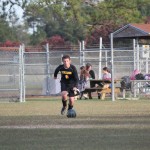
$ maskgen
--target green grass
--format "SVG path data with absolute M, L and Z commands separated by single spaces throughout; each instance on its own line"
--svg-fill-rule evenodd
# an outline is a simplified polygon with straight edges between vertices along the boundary
M 102 150 L 106 149 L 115 150 L 148 150 L 150 146 L 149 140 L 150 138 L 150 134 L 149 136 L 148 130 L 142 130 L 134 129 L 136 130 L 122 129 L 115 130 L 109 129 L 96 129 L 92 128 L 94 129 L 31 129 L 27 130 L 23 129 L 4 129 L 0 130 L 1 135 L 0 136 L 2 139 L 0 142 L 0 149 L 4 150 L 34 150 L 32 149 L 39 150 L 48 150 L 46 149 L 53 150 L 70 150 L 74 149 L 83 150 Z
M 150 100 L 118 100 L 114 102 L 109 100 L 101 101 L 96 99 L 92 100 L 79 100 L 75 102 L 75 108 L 77 112 L 77 118 L 73 119 L 69 119 L 65 116 L 60 116 L 61 101 L 57 99 L 31 99 L 24 103 L 0 103 L 0 150 L 68 150 L 72 150 L 76 149 L 81 150 L 149 150 L 150 146 Z

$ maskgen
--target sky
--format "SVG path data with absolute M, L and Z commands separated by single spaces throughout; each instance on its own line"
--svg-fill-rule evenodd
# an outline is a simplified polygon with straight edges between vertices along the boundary
M 14 5 L 11 10 L 15 9 L 16 13 L 19 18 L 19 22 L 22 22 L 23 20 L 23 12 L 22 8 L 16 5 Z M 6 2 L 6 0 L 0 0 L 0 8 L 2 8 L 3 1 L 4 2 Z M 9 4 L 6 8 L 6 11 L 9 11 L 10 6 Z M 16 1 L 14 0 L 13 0 L 14 2 Z M 1 11 L 1 10 L 0 9 L 0 11 Z
M 16 13 L 20 20 L 21 22 L 23 19 L 23 12 L 22 8 L 21 8 L 17 6 L 15 6 Z

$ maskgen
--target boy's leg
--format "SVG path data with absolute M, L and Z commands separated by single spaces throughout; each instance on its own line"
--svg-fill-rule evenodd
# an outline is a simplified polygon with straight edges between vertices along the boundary
M 75 101 L 74 97 L 74 93 L 73 86 L 71 86 L 68 90 L 69 95 L 68 93 L 69 97 L 69 99 L 68 110 L 73 108 L 74 102 Z
M 62 104 L 63 106 L 61 110 L 61 114 L 64 115 L 67 107 L 67 96 L 68 92 L 66 91 L 62 91 L 61 96 L 62 94 Z
M 61 114 L 64 115 L 67 107 L 67 96 L 68 94 L 67 89 L 67 85 L 65 83 L 61 82 L 61 92 L 62 100 L 62 104 L 63 106 L 61 110 Z
M 74 96 L 72 97 L 73 96 L 69 97 L 69 99 L 68 110 L 73 108 L 75 98 L 74 100 Z

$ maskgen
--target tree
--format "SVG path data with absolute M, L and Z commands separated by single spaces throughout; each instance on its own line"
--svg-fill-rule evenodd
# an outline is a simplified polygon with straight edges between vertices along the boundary
M 150 8 L 149 10 L 150 6 L 150 1 L 148 0 L 136 0 L 136 6 L 137 8 L 140 12 L 143 17 L 145 17 L 150 16 Z
M 3 16 L 7 13 L 6 9 L 9 8 L 10 14 L 13 14 L 9 21 L 15 16 L 14 6 L 17 6 L 21 8 L 25 11 L 24 16 L 27 23 L 30 28 L 32 28 L 33 33 L 30 37 L 30 42 L 32 45 L 37 44 L 46 39 L 56 35 L 59 35 L 64 38 L 65 41 L 69 41 L 73 43 L 77 43 L 77 42 L 85 39 L 91 43 L 98 43 L 100 35 L 105 41 L 109 41 L 108 35 L 115 30 L 120 27 L 126 24 L 131 23 L 140 23 L 145 21 L 150 15 L 150 9 L 149 11 L 150 4 L 149 0 L 35 0 L 2 0 L 0 2 Z M 16 24 L 13 28 L 16 33 Z
M 19 40 L 20 42 L 25 44 L 26 45 L 30 43 L 30 34 L 28 32 L 28 26 L 25 24 L 21 24 L 23 25 L 18 25 L 14 27 L 14 28 L 18 42 Z
M 91 21 L 88 23 L 91 25 L 90 30 L 91 30 L 90 35 L 92 35 L 87 38 L 87 41 L 90 41 L 90 43 L 94 43 L 99 41 L 99 37 L 101 36 L 106 41 L 110 40 L 109 39 L 109 34 L 120 27 L 126 24 L 131 23 L 138 23 L 143 22 L 144 18 L 141 14 L 139 10 L 138 11 L 137 2 L 134 0 L 123 0 L 125 1 L 119 0 L 106 0 L 94 6 L 89 6 L 91 10 L 86 12 L 89 13 L 91 17 Z M 94 38 L 92 37 L 95 36 Z
M 27 4 L 27 0 L 1 0 L 0 3 L 0 9 L 1 7 L 0 16 L 0 42 L 11 41 L 19 41 L 23 43 L 28 43 L 29 36 L 28 33 L 26 24 L 19 24 L 18 19 L 19 21 L 18 15 L 17 17 L 16 10 L 17 12 L 18 8 L 25 9 L 25 5 Z
M 30 36 L 30 43 L 28 44 L 35 45 L 40 45 L 42 41 L 46 38 L 46 36 L 45 32 L 42 31 L 44 30 L 39 29 L 36 31 L 31 35 Z
M 108 35 L 113 31 L 127 23 L 136 23 L 143 22 L 144 18 L 141 11 L 139 6 L 143 3 L 138 0 L 106 0 L 102 1 L 96 0 L 98 1 L 90 0 L 75 0 L 77 1 L 69 0 L 48 0 L 50 1 L 44 0 L 38 0 L 35 2 L 30 3 L 26 9 L 26 16 L 28 23 L 32 25 L 35 24 L 38 28 L 42 29 L 46 33 L 46 37 L 50 37 L 56 35 L 60 35 L 66 40 L 76 43 L 80 40 L 82 40 L 92 35 L 96 35 L 96 37 L 101 36 L 106 40 L 108 40 Z M 148 0 L 144 0 L 144 2 L 148 2 Z M 95 43 L 99 39 L 96 39 Z
M 38 2 L 30 3 L 26 9 L 26 13 L 25 13 L 27 21 L 30 24 L 28 25 L 32 25 L 34 21 L 34 23 L 39 29 L 39 27 L 44 29 L 43 30 L 46 34 L 47 37 L 50 37 L 59 34 L 59 35 L 64 37 L 65 40 L 68 40 L 73 42 L 74 43 L 79 41 L 77 40 L 81 40 L 84 39 L 86 35 L 86 31 L 85 26 L 87 20 L 87 16 L 83 10 L 81 4 L 82 4 L 81 0 L 72 1 L 72 0 L 63 1 L 55 0 L 45 1 L 47 0 L 39 0 Z
M 16 36 L 13 30 L 12 29 L 11 27 L 10 29 L 8 22 L 4 20 L 6 19 L 4 19 L 0 18 L 0 42 L 5 42 L 7 40 L 16 40 Z

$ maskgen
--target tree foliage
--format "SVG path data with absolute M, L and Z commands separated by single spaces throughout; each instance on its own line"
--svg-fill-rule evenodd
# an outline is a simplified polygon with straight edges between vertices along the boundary
M 0 42 L 5 42 L 7 40 L 14 40 L 12 39 L 16 40 L 16 38 L 14 30 L 11 28 L 9 26 L 8 22 L 6 21 L 2 18 L 0 18 Z
M 47 37 L 50 37 L 57 34 L 64 37 L 65 40 L 68 40 L 73 42 L 77 42 L 78 40 L 82 40 L 84 39 L 86 34 L 84 31 L 84 26 L 86 22 L 87 18 L 86 14 L 85 13 L 81 7 L 81 1 L 79 0 L 74 1 L 70 0 L 65 1 L 53 0 L 45 1 L 47 0 L 39 0 L 38 2 L 34 2 L 30 3 L 26 9 L 26 14 L 25 14 L 27 21 L 32 28 L 34 28 L 33 25 L 35 25 L 37 29 L 38 28 L 43 29 L 43 31 L 45 31 Z
M 61 0 L 63 1 L 57 0 L 38 0 L 35 2 L 30 3 L 26 9 L 26 16 L 28 23 L 32 25 L 35 21 L 36 27 L 40 26 L 46 34 L 46 37 L 50 37 L 56 35 L 60 35 L 66 40 L 75 43 L 84 39 L 86 39 L 94 43 L 100 38 L 97 39 L 98 36 L 102 36 L 106 40 L 108 40 L 108 35 L 113 31 L 127 23 L 139 23 L 144 21 L 144 17 L 149 14 L 149 9 L 146 9 L 144 13 L 144 8 L 148 8 L 149 2 L 148 0 L 143 0 L 143 2 L 139 0 L 108 0 L 93 2 L 95 1 L 77 0 Z M 90 39 L 96 39 L 93 41 Z
M 36 45 L 40 43 L 45 40 L 57 35 L 61 36 L 65 40 L 73 43 L 77 43 L 78 41 L 85 40 L 90 43 L 94 44 L 99 42 L 100 35 L 105 41 L 109 41 L 108 35 L 115 30 L 120 27 L 126 24 L 131 23 L 138 23 L 149 22 L 148 19 L 150 15 L 150 0 L 102 0 L 104 1 L 98 0 L 1 0 L 0 5 L 2 11 L 0 12 L 1 18 L 5 21 L 2 23 L 7 25 L 0 25 L 2 28 L 0 31 L 0 40 L 4 41 L 8 39 L 12 39 L 12 35 L 14 36 L 13 39 L 18 38 L 18 36 L 11 32 L 17 32 L 17 26 L 12 26 L 6 21 L 8 17 L 7 15 L 8 11 L 12 16 L 15 16 L 14 6 L 18 6 L 24 10 L 24 17 L 26 22 L 27 22 L 30 29 L 32 28 L 33 33 L 30 37 L 30 44 Z M 3 29 L 8 31 L 12 34 L 10 34 L 3 33 Z M 29 37 L 27 36 L 21 39 L 23 40 Z M 6 39 L 5 35 L 8 35 Z

